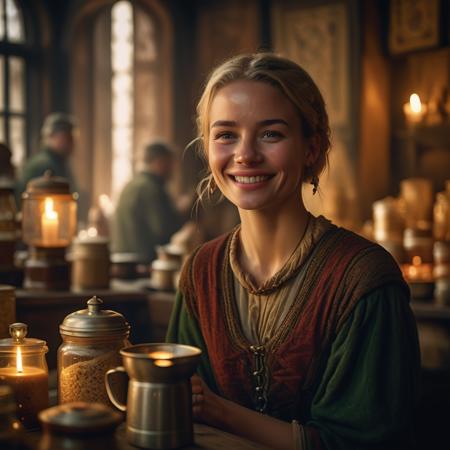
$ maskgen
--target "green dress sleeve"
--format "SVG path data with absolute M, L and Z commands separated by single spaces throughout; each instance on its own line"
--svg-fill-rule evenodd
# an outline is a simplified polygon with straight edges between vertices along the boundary
M 317 387 L 312 401 L 310 418 L 304 425 L 308 450 L 315 450 L 319 447 L 331 450 L 397 450 L 410 448 L 413 437 L 412 427 L 414 410 L 418 393 L 418 383 L 420 371 L 420 358 L 415 320 L 404 292 L 395 286 L 386 286 L 362 298 L 351 315 L 335 338 L 321 379 L 317 381 Z M 202 351 L 202 359 L 197 372 L 214 392 L 218 392 L 205 344 L 196 319 L 188 313 L 181 293 L 177 293 L 176 299 L 169 326 L 166 341 L 198 346 Z M 320 434 L 320 445 L 314 438 Z
M 415 319 L 409 306 L 408 299 L 400 288 L 393 285 L 389 285 L 373 292 L 360 300 L 355 309 L 334 340 L 324 373 L 313 398 L 311 409 L 311 419 L 304 425 L 314 427 L 319 431 L 321 440 L 325 448 L 332 450 L 396 449 L 409 448 L 413 439 L 412 427 L 414 411 L 418 394 L 418 383 L 420 371 L 420 356 Z
M 218 393 L 217 385 L 213 373 L 208 354 L 207 348 L 200 330 L 197 320 L 188 312 L 181 292 L 177 292 L 175 302 L 170 320 L 166 337 L 166 342 L 183 344 L 198 347 L 202 352 L 201 360 L 197 370 L 198 374 L 213 392 Z

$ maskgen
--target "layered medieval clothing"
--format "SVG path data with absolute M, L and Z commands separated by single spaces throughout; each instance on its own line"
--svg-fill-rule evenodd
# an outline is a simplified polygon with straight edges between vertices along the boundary
M 112 252 L 129 253 L 134 253 L 138 255 L 141 262 L 146 263 L 151 262 L 156 256 L 155 246 L 168 243 L 172 235 L 182 227 L 182 219 L 165 188 L 164 180 L 155 174 L 144 171 L 137 174 L 124 188 L 120 195 L 114 216 L 112 232 Z
M 311 217 L 305 235 L 283 268 L 261 286 L 255 285 L 250 277 L 241 270 L 239 263 L 239 228 L 202 246 L 190 257 L 184 268 L 168 333 L 168 341 L 193 345 L 202 349 L 202 360 L 197 372 L 214 392 L 241 405 L 286 421 L 298 421 L 300 428 L 299 438 L 302 448 L 340 450 L 373 449 L 402 449 L 411 447 L 413 414 L 417 392 L 420 362 L 415 321 L 409 306 L 409 291 L 396 264 L 390 255 L 379 246 L 334 225 L 322 217 Z

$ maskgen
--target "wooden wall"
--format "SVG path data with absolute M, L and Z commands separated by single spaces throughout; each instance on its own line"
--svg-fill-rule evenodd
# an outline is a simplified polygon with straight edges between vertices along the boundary
M 445 136 L 449 134 L 448 117 L 436 128 L 424 130 L 426 140 L 419 136 L 417 150 L 419 169 L 412 172 L 405 147 L 404 133 L 405 127 L 402 106 L 413 91 L 418 92 L 427 101 L 443 97 L 444 88 L 449 89 L 450 71 L 450 49 L 448 45 L 449 23 L 448 2 L 442 1 L 442 33 L 439 45 L 434 48 L 392 56 L 387 47 L 389 28 L 389 0 L 383 0 L 325 0 L 318 2 L 307 0 L 229 0 L 164 0 L 164 5 L 173 23 L 172 96 L 172 139 L 181 156 L 186 145 L 195 135 L 195 106 L 206 76 L 213 66 L 232 54 L 273 47 L 277 48 L 274 30 L 274 19 L 277 10 L 302 9 L 333 5 L 344 5 L 349 11 L 347 24 L 349 36 L 348 60 L 339 62 L 349 70 L 348 100 L 349 104 L 348 129 L 336 127 L 336 136 L 341 136 L 346 159 L 345 169 L 355 180 L 351 189 L 350 200 L 329 194 L 330 203 L 340 210 L 360 210 L 357 215 L 362 219 L 370 217 L 372 201 L 389 194 L 395 194 L 401 178 L 414 175 L 426 175 L 435 180 L 436 189 L 442 188 L 450 153 Z M 81 10 L 107 1 L 68 0 L 64 2 L 56 0 L 39 0 L 40 7 L 49 22 L 48 39 L 50 49 L 45 64 L 51 68 L 43 72 L 48 87 L 43 93 L 41 117 L 50 110 L 71 109 L 84 99 L 71 96 L 70 79 L 77 74 L 72 69 L 77 65 L 90 63 L 82 51 L 85 42 L 78 53 L 72 55 L 69 43 L 74 39 L 81 41 L 87 37 L 76 33 L 75 19 Z M 182 191 L 192 190 L 199 177 L 203 163 L 192 151 L 185 154 L 178 175 L 177 190 Z M 83 185 L 91 186 L 93 176 L 90 152 L 96 147 L 88 133 L 82 146 L 86 146 L 85 157 L 76 162 L 77 173 Z M 86 112 L 79 120 L 83 128 L 88 127 L 90 112 L 85 106 Z M 89 83 L 90 79 L 79 77 L 77 83 Z M 336 164 L 343 164 L 340 155 Z

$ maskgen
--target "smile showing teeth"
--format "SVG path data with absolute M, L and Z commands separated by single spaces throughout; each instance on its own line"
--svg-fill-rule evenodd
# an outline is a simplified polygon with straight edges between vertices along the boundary
M 234 178 L 237 182 L 245 184 L 251 184 L 255 183 L 262 182 L 270 178 L 270 177 L 266 175 L 264 176 L 249 176 L 251 177 L 243 176 L 234 176 Z

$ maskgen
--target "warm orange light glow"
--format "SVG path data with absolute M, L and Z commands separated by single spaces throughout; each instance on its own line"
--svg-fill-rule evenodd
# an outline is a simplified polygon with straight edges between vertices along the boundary
M 421 265 L 422 263 L 422 258 L 419 256 L 415 256 L 412 258 L 412 262 L 413 266 L 417 266 L 416 267 Z
M 427 105 L 422 103 L 418 94 L 414 93 L 410 97 L 409 101 L 403 105 L 403 110 L 407 121 L 413 124 L 418 123 L 422 121 L 426 113 L 427 109 Z
M 54 220 L 58 218 L 58 215 L 56 211 L 54 211 L 54 202 L 52 198 L 51 197 L 47 197 L 45 198 L 44 207 L 44 213 L 45 217 L 49 219 Z
M 58 213 L 54 209 L 54 200 L 50 197 L 46 197 L 44 203 L 44 211 L 41 218 L 42 239 L 43 245 L 51 246 L 57 244 L 58 240 L 58 232 L 59 224 Z
M 18 373 L 23 373 L 22 353 L 20 347 L 17 347 L 16 356 L 16 369 Z
M 402 267 L 402 271 L 404 276 L 407 281 L 418 282 L 433 282 L 433 265 L 430 263 L 424 263 L 421 257 L 417 255 L 412 257 L 412 264 L 404 264 Z
M 417 93 L 413 93 L 410 97 L 410 103 L 411 111 L 418 114 L 421 113 L 422 110 L 422 106 L 420 98 Z
M 170 352 L 164 351 L 157 351 L 149 353 L 149 357 L 159 360 L 166 360 L 170 359 L 174 357 L 174 354 Z
M 174 363 L 170 360 L 164 359 L 162 360 L 155 360 L 154 363 L 156 366 L 163 367 L 169 367 L 173 366 Z

